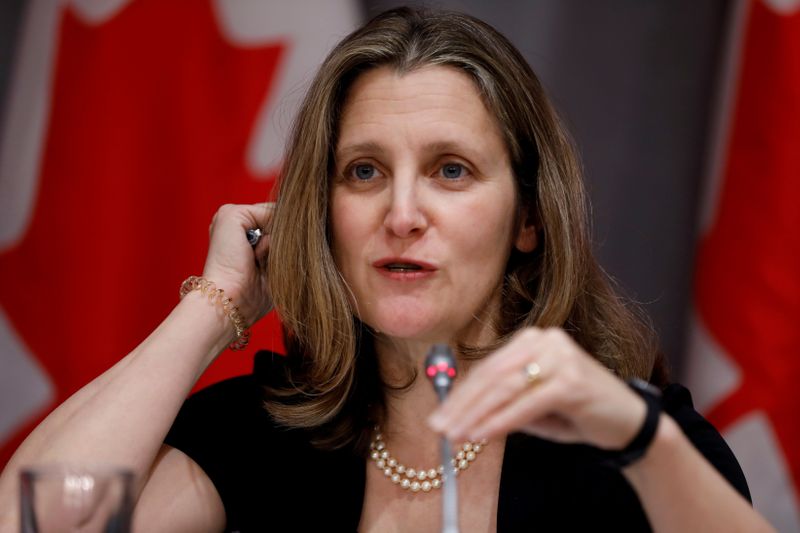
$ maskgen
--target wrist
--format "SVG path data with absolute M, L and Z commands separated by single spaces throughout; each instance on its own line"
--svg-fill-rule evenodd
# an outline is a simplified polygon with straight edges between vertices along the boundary
M 640 460 L 633 463 L 622 469 L 621 471 L 631 482 L 641 479 L 651 467 L 653 463 L 670 456 L 678 446 L 680 441 L 683 437 L 682 431 L 675 421 L 667 414 L 661 413 L 657 430 L 651 443 L 647 450 Z
M 630 389 L 643 401 L 645 408 L 645 414 L 636 432 L 627 444 L 619 450 L 606 452 L 603 462 L 608 466 L 619 469 L 625 468 L 637 462 L 645 455 L 652 444 L 660 425 L 662 411 L 661 406 L 661 393 L 659 389 L 640 379 L 633 378 L 627 382 Z
M 205 300 L 207 304 L 215 308 L 219 317 L 228 324 L 228 331 L 232 330 L 233 336 L 229 347 L 234 350 L 242 350 L 248 343 L 250 334 L 249 327 L 234 301 L 226 295 L 224 290 L 217 288 L 214 282 L 202 277 L 190 276 L 183 283 L 180 289 L 180 296 L 182 300 L 189 295 L 193 295 L 193 299 L 199 298 Z
M 207 297 L 198 291 L 192 291 L 183 296 L 178 304 L 179 307 L 185 306 L 192 309 L 191 313 L 195 318 L 198 325 L 202 324 L 208 331 L 211 337 L 217 339 L 226 346 L 236 340 L 236 333 L 228 318 L 220 307 L 210 302 Z

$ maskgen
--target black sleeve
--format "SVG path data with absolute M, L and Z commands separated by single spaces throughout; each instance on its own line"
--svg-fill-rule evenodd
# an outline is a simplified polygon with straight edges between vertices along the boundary
M 263 508 L 266 501 L 251 502 L 258 491 L 247 490 L 253 482 L 249 475 L 271 452 L 268 447 L 273 440 L 267 435 L 273 427 L 263 407 L 261 388 L 251 376 L 242 376 L 215 384 L 196 393 L 185 402 L 165 439 L 166 444 L 182 451 L 199 465 L 213 483 L 225 507 L 229 530 L 241 528 L 237 523 L 245 506 L 250 505 L 255 509 Z
M 671 384 L 664 389 L 662 402 L 664 410 L 678 423 L 684 433 L 696 448 L 728 481 L 737 491 L 749 501 L 752 501 L 745 477 L 740 466 L 733 453 L 715 427 L 694 410 L 690 392 L 684 387 L 677 384 Z
M 199 391 L 186 400 L 165 439 L 166 444 L 182 451 L 199 465 L 211 480 L 220 496 L 226 512 L 226 531 L 259 531 L 330 530 L 332 517 L 339 530 L 355 530 L 359 520 L 364 489 L 365 461 L 347 450 L 323 451 L 313 447 L 303 430 L 285 428 L 275 423 L 264 407 L 265 393 L 263 384 L 279 375 L 274 367 L 273 354 L 262 352 L 256 356 L 255 374 L 226 380 Z

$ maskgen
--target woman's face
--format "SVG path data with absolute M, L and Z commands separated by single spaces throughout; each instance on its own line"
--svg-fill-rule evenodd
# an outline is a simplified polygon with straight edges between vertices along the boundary
M 434 342 L 458 340 L 480 342 L 498 308 L 504 271 L 512 246 L 528 252 L 536 246 L 535 230 L 529 226 L 516 227 L 516 190 L 507 150 L 498 127 L 468 75 L 454 68 L 433 65 L 401 75 L 386 66 L 363 73 L 352 86 L 344 106 L 335 153 L 336 165 L 331 192 L 331 217 L 334 259 L 352 292 L 358 318 L 381 334 L 390 338 Z

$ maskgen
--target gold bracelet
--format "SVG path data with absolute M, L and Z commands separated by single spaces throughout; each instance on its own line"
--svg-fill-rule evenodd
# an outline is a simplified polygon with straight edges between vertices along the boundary
M 238 308 L 230 298 L 225 297 L 223 289 L 218 289 L 214 283 L 202 277 L 194 276 L 190 276 L 183 283 L 180 289 L 180 297 L 182 298 L 191 291 L 198 290 L 212 302 L 221 304 L 223 310 L 234 326 L 236 336 L 236 340 L 228 346 L 233 350 L 242 350 L 248 345 L 250 336 L 250 331 L 247 327 L 245 321 Z

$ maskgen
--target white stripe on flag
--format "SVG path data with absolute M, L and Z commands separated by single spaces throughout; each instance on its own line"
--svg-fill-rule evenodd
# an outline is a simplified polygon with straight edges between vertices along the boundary
M 751 488 L 754 507 L 770 520 L 773 525 L 779 525 L 782 532 L 800 532 L 800 515 L 797 508 L 796 502 L 800 500 L 793 490 L 793 484 L 788 474 L 790 468 L 783 459 L 783 454 L 779 447 L 777 438 L 768 417 L 762 411 L 753 411 L 729 427 L 723 435 L 739 461 Z
M 54 390 L 47 376 L 31 356 L 29 351 L 8 322 L 5 312 L 0 307 L 0 354 L 2 354 L 2 366 L 3 370 L 0 374 L 0 430 L 0 443 L 5 442 L 19 426 L 40 412 L 50 404 L 54 396 Z
M 228 40 L 239 45 L 261 45 L 281 39 L 288 43 L 286 50 L 288 57 L 282 58 L 276 74 L 275 88 L 264 102 L 256 122 L 247 155 L 248 166 L 253 173 L 266 178 L 275 172 L 280 162 L 291 122 L 296 112 L 307 85 L 332 46 L 344 36 L 355 28 L 361 18 L 357 3 L 350 0 L 311 0 L 303 2 L 286 2 L 282 0 L 215 0 L 219 24 Z

